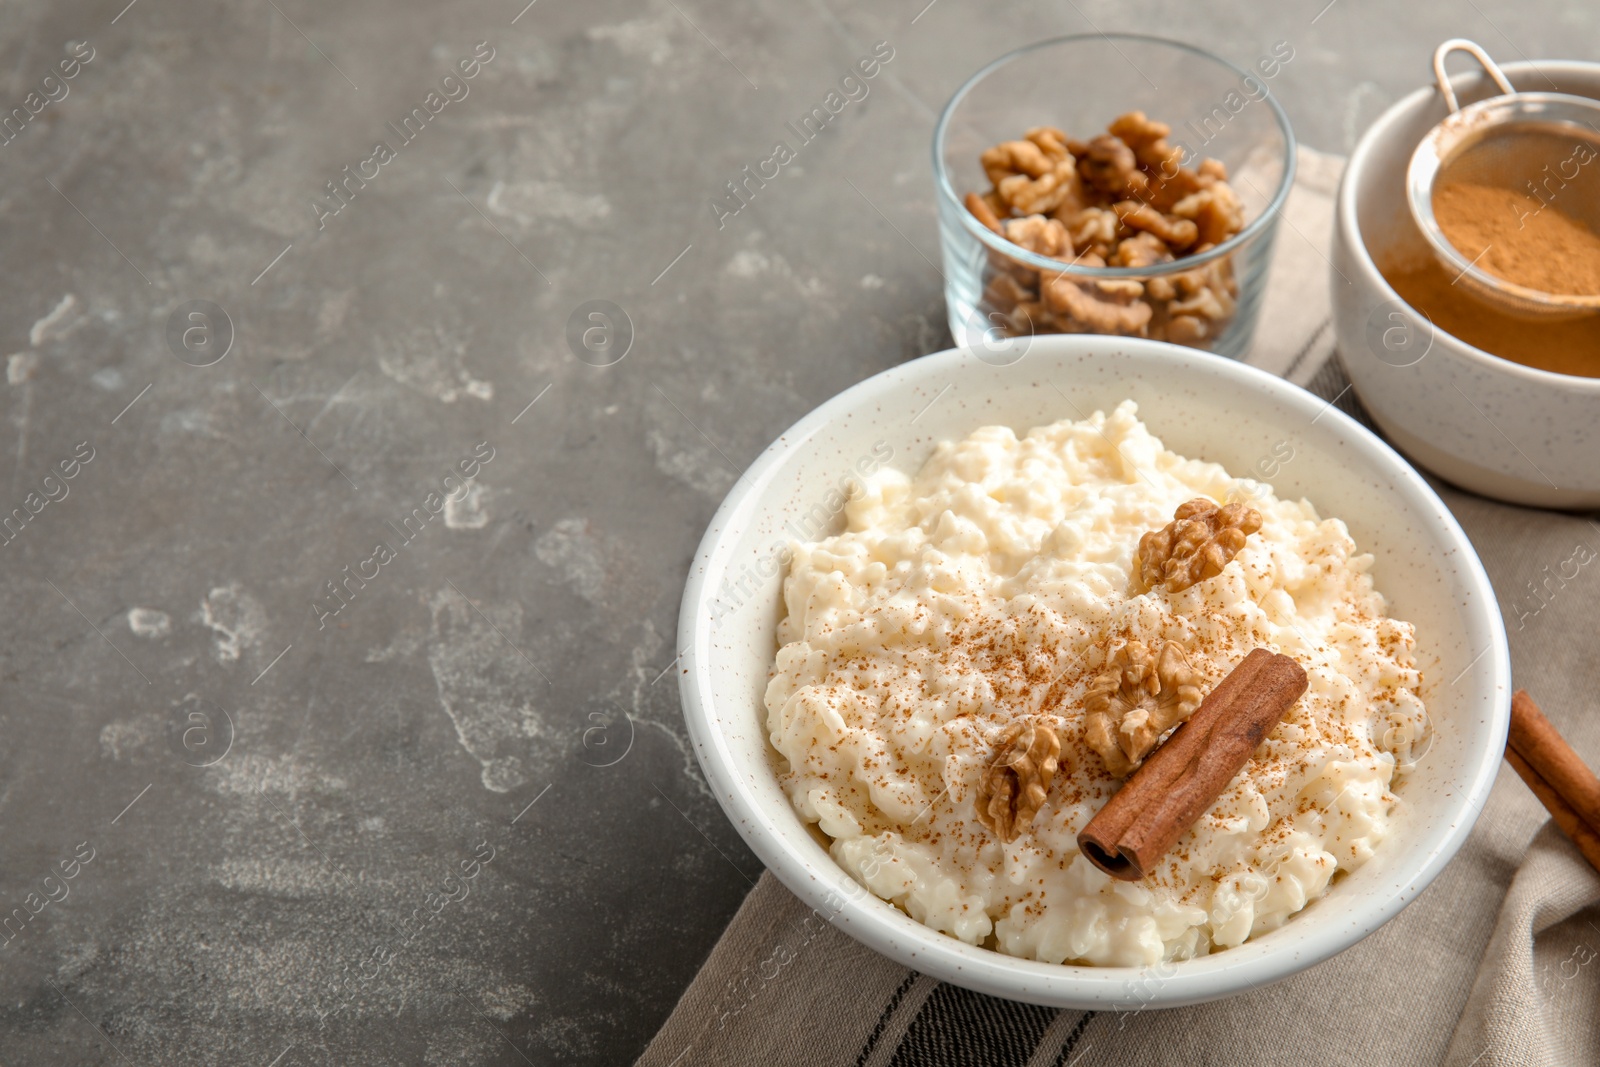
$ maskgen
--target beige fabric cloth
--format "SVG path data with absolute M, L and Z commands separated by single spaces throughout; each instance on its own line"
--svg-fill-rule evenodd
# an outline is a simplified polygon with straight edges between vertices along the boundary
M 1109 1066 L 1119 1064 L 1285 1064 L 1575 1067 L 1600 1064 L 1600 879 L 1507 766 L 1467 844 L 1434 884 L 1390 924 L 1348 951 L 1283 983 L 1220 1002 L 1188 1008 L 1125 1014 L 1050 1010 L 981 996 L 938 982 L 876 955 L 825 923 L 765 873 L 640 1063 L 646 1067 L 741 1064 Z M 1600 526 L 1589 517 L 1522 509 L 1490 502 L 1434 482 L 1480 552 L 1508 618 L 1514 675 L 1591 765 L 1600 767 L 1600 668 L 1595 652 L 1600 615 L 1600 569 L 1587 569 L 1543 604 L 1531 597 L 1529 582 L 1583 545 L 1600 550 Z M 1340 160 L 1303 150 L 1297 184 L 1285 208 L 1259 334 L 1247 360 L 1308 387 L 1362 418 L 1332 351 L 1326 259 Z

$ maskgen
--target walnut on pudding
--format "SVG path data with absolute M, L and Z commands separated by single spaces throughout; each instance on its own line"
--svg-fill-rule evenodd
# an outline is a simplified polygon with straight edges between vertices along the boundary
M 1028 827 L 1044 803 L 1051 783 L 1057 772 L 1061 747 L 1059 739 L 1051 727 L 1033 719 L 1018 719 L 1008 725 L 997 740 L 995 758 L 985 770 L 979 782 L 977 810 L 979 820 L 1005 842 L 1010 842 Z
M 1202 702 L 1198 674 L 1190 667 L 1181 645 L 1167 640 L 1158 651 L 1136 640 L 1121 645 L 1107 663 L 1106 669 L 1091 682 L 1084 699 L 1086 743 L 1101 755 L 1109 774 L 1124 778 L 1139 766 L 1168 730 L 1189 718 Z
M 1148 532 L 1139 540 L 1138 561 L 1140 575 L 1147 588 L 1164 588 L 1170 593 L 1181 592 L 1199 582 L 1218 575 L 1244 546 L 1249 535 L 1261 529 L 1262 518 L 1259 512 L 1238 502 L 1219 507 L 1210 499 L 1196 498 L 1179 506 L 1174 513 L 1174 520 L 1162 529 Z

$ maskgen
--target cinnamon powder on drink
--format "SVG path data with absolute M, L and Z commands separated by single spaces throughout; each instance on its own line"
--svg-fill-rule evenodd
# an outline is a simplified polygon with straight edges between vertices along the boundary
M 1501 358 L 1551 372 L 1600 379 L 1600 316 L 1588 315 L 1572 319 L 1548 320 L 1521 318 L 1500 311 L 1453 283 L 1453 278 L 1426 249 L 1417 249 L 1385 255 L 1379 262 L 1379 270 L 1405 303 L 1427 315 L 1434 329 Z
M 1561 210 L 1560 204 L 1545 204 L 1515 189 L 1451 180 L 1446 170 L 1433 191 L 1433 209 L 1442 233 L 1463 256 L 1496 277 L 1537 291 L 1555 294 L 1600 295 L 1600 235 Z
M 1538 128 L 1499 133 L 1456 155 L 1434 177 L 1433 212 L 1446 239 L 1467 259 L 1489 273 L 1534 290 L 1567 295 L 1600 294 L 1600 235 L 1585 223 L 1584 208 L 1600 200 L 1600 139 L 1564 129 Z M 1544 371 L 1600 379 L 1600 313 L 1555 318 L 1512 314 L 1471 291 L 1454 269 L 1447 271 L 1416 234 L 1413 240 L 1401 239 L 1377 256 L 1383 276 L 1406 303 L 1426 315 L 1434 329 L 1496 356 Z

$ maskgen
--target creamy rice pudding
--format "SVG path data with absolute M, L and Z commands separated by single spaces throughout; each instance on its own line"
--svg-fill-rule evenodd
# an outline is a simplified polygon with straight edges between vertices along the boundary
M 1109 414 L 1035 428 L 1019 439 L 1008 427 L 981 427 L 962 441 L 941 443 L 915 477 L 883 468 L 851 494 L 843 533 L 794 548 L 765 710 L 785 789 L 800 814 L 830 838 L 832 855 L 855 879 L 917 920 L 965 942 L 1044 961 L 1138 966 L 1207 954 L 1279 926 L 1379 848 L 1397 808 L 1396 779 L 1427 729 L 1411 624 L 1391 619 L 1343 522 L 1221 468 L 1167 451 L 1126 401 Z M 1080 855 L 1076 836 L 1119 787 L 1131 760 L 1107 746 L 1105 723 L 1089 720 L 1115 702 L 1105 680 L 1146 656 L 1153 676 L 1186 665 L 1169 703 L 1129 708 L 1112 729 L 1152 731 L 1183 715 L 1257 646 L 1286 654 L 1306 670 L 1310 685 L 1203 817 L 1137 882 L 1114 880 Z M 1193 582 L 1147 585 L 1139 564 L 1140 538 L 1169 526 L 1177 508 L 1197 499 L 1241 503 L 1260 519 L 1218 572 Z M 1036 811 L 1022 811 L 1004 836 L 977 808 L 985 772 L 1021 721 L 1044 725 L 1060 740 L 1059 767 Z

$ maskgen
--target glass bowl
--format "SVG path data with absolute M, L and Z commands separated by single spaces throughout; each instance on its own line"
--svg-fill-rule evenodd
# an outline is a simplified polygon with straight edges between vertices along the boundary
M 997 337 L 1052 333 L 1109 333 L 1174 341 L 1231 358 L 1243 356 L 1254 333 L 1279 213 L 1294 178 L 1295 140 L 1286 115 L 1270 91 L 1270 81 L 1293 56 L 1274 52 L 1260 58 L 1253 73 L 1187 44 L 1141 35 L 1093 34 L 1050 39 L 1012 52 L 982 68 L 958 90 L 939 117 L 932 145 L 949 327 L 958 345 L 991 346 Z M 964 206 L 964 196 L 992 188 L 979 159 L 991 146 L 1020 139 L 1030 127 L 1051 126 L 1075 140 L 1088 142 L 1119 116 L 1136 110 L 1172 128 L 1167 139 L 1188 171 L 1207 159 L 1221 161 L 1244 212 L 1240 231 L 1205 251 L 1149 266 L 1084 266 L 1027 250 L 991 230 Z

